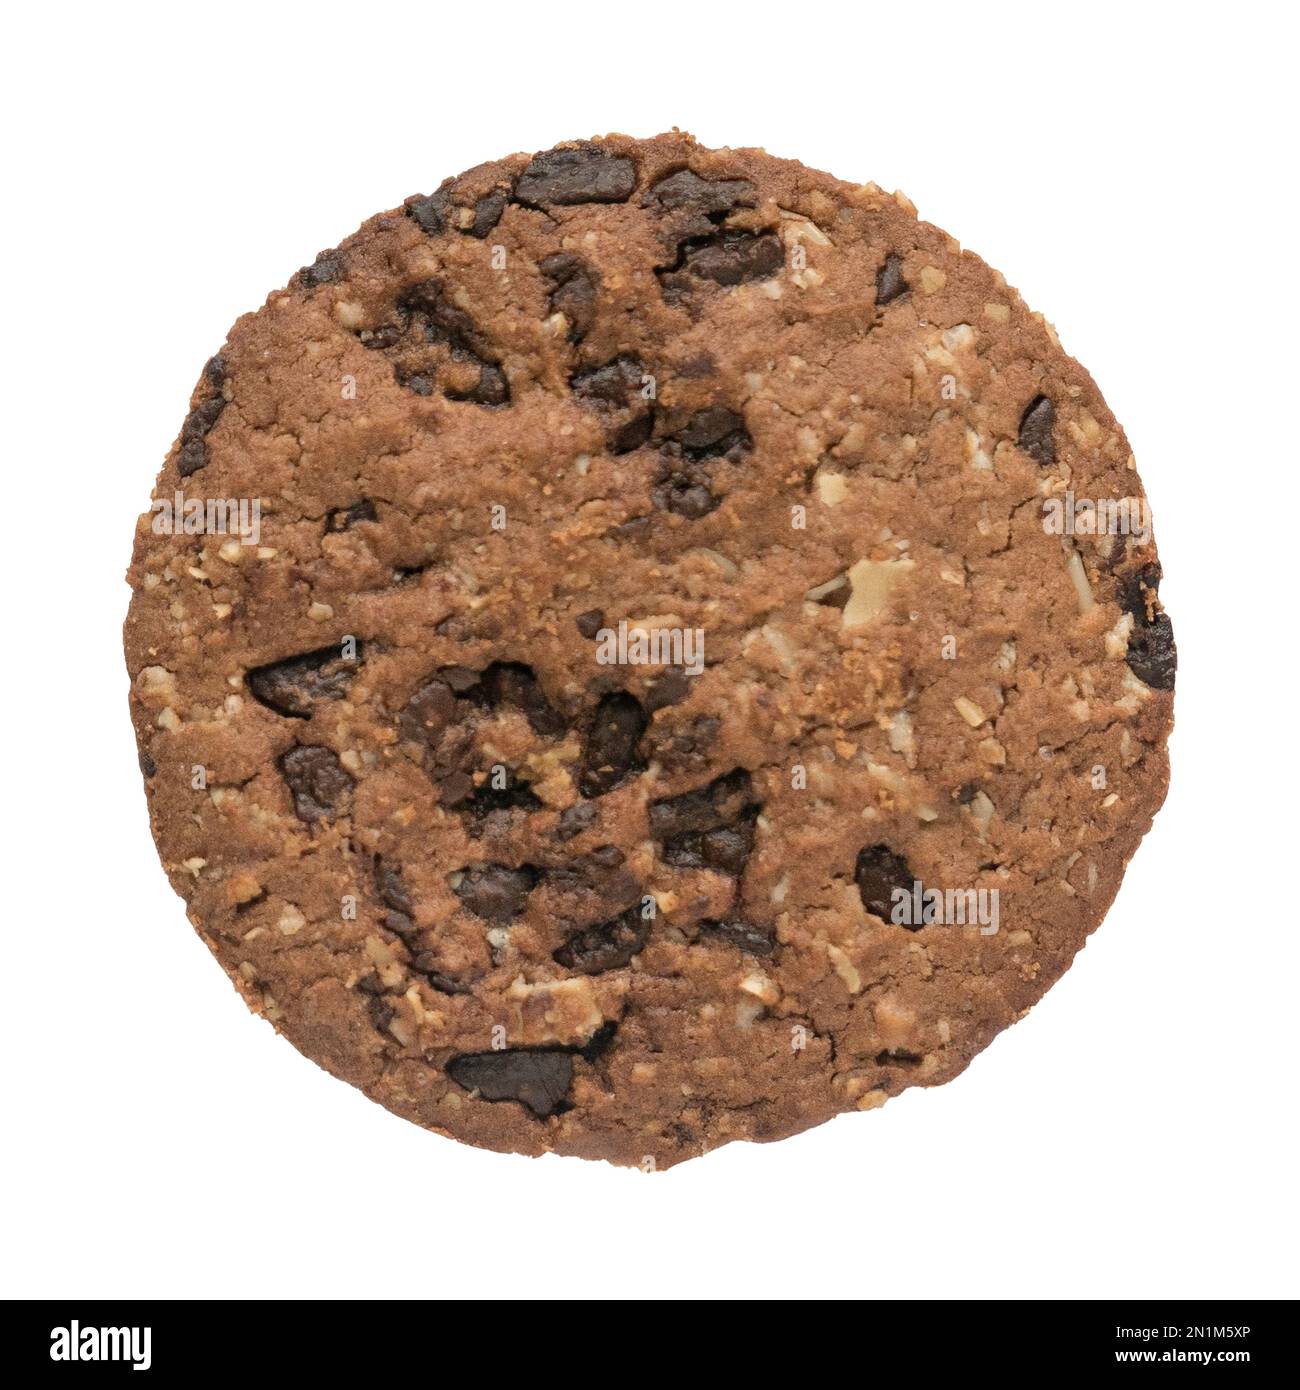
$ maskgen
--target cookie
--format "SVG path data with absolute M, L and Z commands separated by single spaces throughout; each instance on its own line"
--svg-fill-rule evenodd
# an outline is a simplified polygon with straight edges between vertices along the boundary
M 955 1076 L 1058 979 L 1103 915 L 1166 790 L 1175 652 L 1145 500 L 1125 437 L 1090 377 L 999 275 L 895 196 L 750 150 L 709 150 L 676 132 L 643 142 L 618 135 L 483 165 L 370 221 L 242 318 L 204 369 L 135 540 L 126 641 L 132 708 L 157 850 L 198 931 L 249 1005 L 312 1060 L 416 1124 L 492 1150 L 565 1154 L 661 1169 L 734 1139 L 771 1140 Z

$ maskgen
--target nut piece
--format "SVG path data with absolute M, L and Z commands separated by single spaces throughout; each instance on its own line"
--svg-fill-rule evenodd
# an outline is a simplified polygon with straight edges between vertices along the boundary
M 987 717 L 980 707 L 967 697 L 961 696 L 953 701 L 954 707 L 961 716 L 972 728 L 976 728 L 985 721 Z
M 738 988 L 760 1000 L 765 1005 L 772 1005 L 779 1001 L 781 994 L 780 990 L 772 980 L 760 970 L 753 970 L 739 981 Z
M 917 1022 L 915 1011 L 905 1006 L 895 995 L 885 995 L 874 1007 L 874 1016 L 880 1039 L 888 1050 L 904 1049 L 913 1041 Z
M 1123 659 L 1127 652 L 1129 639 L 1135 624 L 1134 615 L 1126 612 L 1105 635 L 1104 642 L 1105 654 L 1112 659 Z
M 1095 606 L 1095 600 L 1081 556 L 1077 550 L 1072 550 L 1067 563 L 1067 572 L 1075 589 L 1080 613 L 1086 613 Z
M 571 1045 L 585 1042 L 603 1025 L 604 1019 L 592 980 L 585 976 L 551 982 L 529 983 L 521 975 L 512 982 L 506 996 L 515 1007 L 508 1031 L 511 1038 L 528 1045 L 555 1043 Z
M 846 953 L 839 947 L 833 944 L 828 944 L 826 950 L 837 975 L 851 994 L 858 994 L 862 988 L 862 982 L 860 974 Z
M 277 929 L 284 935 L 294 935 L 306 925 L 306 918 L 296 905 L 289 903 L 284 906 L 277 923 Z
M 233 904 L 244 904 L 252 901 L 262 893 L 262 886 L 254 875 L 246 871 L 240 871 L 232 875 L 227 885 L 227 897 Z
M 848 576 L 853 591 L 842 613 L 842 628 L 855 627 L 865 624 L 885 607 L 892 589 L 915 568 L 915 563 L 908 558 L 888 561 L 861 560 L 849 568 Z
M 819 499 L 825 506 L 832 507 L 838 505 L 848 494 L 847 482 L 843 474 L 831 472 L 817 474 L 816 483 Z

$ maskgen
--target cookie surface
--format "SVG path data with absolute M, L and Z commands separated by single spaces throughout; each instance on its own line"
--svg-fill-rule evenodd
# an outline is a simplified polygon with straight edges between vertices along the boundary
M 1091 379 L 999 275 L 893 196 L 751 150 L 708 150 L 677 133 L 642 142 L 617 136 L 482 166 L 369 222 L 237 323 L 204 372 L 136 537 L 126 638 L 132 709 L 158 852 L 197 929 L 247 1001 L 310 1058 L 402 1116 L 473 1145 L 664 1167 L 733 1139 L 770 1140 L 955 1075 L 1059 977 L 1104 913 L 1166 789 L 1175 654 L 1142 494 L 1126 439 Z

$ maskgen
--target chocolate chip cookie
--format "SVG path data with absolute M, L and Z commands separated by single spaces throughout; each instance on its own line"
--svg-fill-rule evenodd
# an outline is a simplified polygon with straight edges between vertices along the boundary
M 250 1006 L 328 1071 L 416 1124 L 488 1148 L 663 1168 L 734 1139 L 771 1140 L 955 1076 L 1056 981 L 1102 917 L 1166 790 L 1175 653 L 1145 501 L 1125 436 L 1088 375 L 998 273 L 874 184 L 850 184 L 756 150 L 709 150 L 676 133 L 642 141 L 618 136 L 490 162 L 372 219 L 241 319 L 204 369 L 135 540 L 126 641 L 132 709 L 158 852 L 198 931 Z

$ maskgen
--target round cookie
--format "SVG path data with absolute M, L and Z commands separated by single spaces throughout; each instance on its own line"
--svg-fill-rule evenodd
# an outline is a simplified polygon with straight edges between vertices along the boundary
M 620 135 L 484 165 L 370 221 L 239 321 L 203 373 L 135 541 L 126 642 L 132 709 L 158 852 L 197 929 L 248 1003 L 309 1057 L 401 1116 L 474 1145 L 663 1168 L 734 1139 L 771 1140 L 955 1074 L 1050 987 L 1100 920 L 1165 793 L 1175 655 L 1145 503 L 1126 439 L 1091 379 L 997 273 L 917 216 L 908 201 L 750 150 L 707 150 L 677 132 L 641 142 Z

